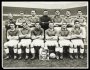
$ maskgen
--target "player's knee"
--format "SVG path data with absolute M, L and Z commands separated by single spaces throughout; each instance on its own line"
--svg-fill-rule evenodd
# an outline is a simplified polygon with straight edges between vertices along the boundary
M 35 53 L 35 49 L 33 48 L 31 48 L 31 53 Z
M 18 43 L 18 48 L 21 48 L 21 43 Z
M 26 53 L 29 53 L 29 48 L 26 48 Z
M 17 48 L 14 48 L 14 53 L 17 53 Z
M 22 51 L 20 47 L 18 50 L 18 54 L 21 54 Z
M 60 53 L 63 53 L 63 47 L 60 47 Z
M 77 53 L 78 51 L 77 47 L 75 48 L 74 49 L 74 53 Z
M 84 48 L 80 48 L 80 53 L 84 53 Z
M 69 53 L 73 53 L 74 49 L 73 48 L 69 48 Z

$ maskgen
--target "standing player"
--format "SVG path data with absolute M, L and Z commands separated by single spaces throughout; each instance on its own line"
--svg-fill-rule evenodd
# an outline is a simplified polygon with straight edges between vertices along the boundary
M 5 43 L 4 44 L 4 49 L 7 56 L 5 59 L 6 59 L 10 58 L 9 53 L 10 49 L 9 51 L 9 47 L 12 47 L 14 51 L 14 59 L 16 59 L 17 49 L 17 45 L 19 41 L 18 39 L 19 31 L 14 27 L 16 26 L 15 23 L 10 23 L 10 28 L 7 32 L 7 38 L 9 41 Z
M 34 59 L 35 58 L 35 54 L 38 53 L 40 53 L 36 51 L 37 48 L 39 52 L 40 47 L 41 48 L 44 47 L 44 39 L 43 41 L 44 37 L 44 31 L 41 27 L 39 23 L 35 23 L 35 28 L 32 30 L 31 35 L 33 42 L 31 44 L 31 48 L 32 58 L 30 59 Z
M 60 11 L 58 9 L 56 12 L 55 10 L 55 15 L 52 20 L 53 23 L 56 23 L 53 25 L 57 26 L 60 26 L 61 25 L 63 20 L 60 14 Z
M 10 29 L 10 24 L 14 22 L 14 23 L 17 22 L 13 19 L 13 15 L 11 13 L 9 14 L 8 15 L 8 20 L 5 21 L 5 26 L 6 30 Z
M 31 31 L 26 22 L 23 22 L 22 25 L 23 27 L 20 31 L 19 36 L 21 41 L 18 43 L 18 49 L 19 59 L 21 59 L 21 55 L 22 51 L 21 46 L 25 47 L 26 56 L 25 59 L 28 59 L 29 54 L 30 50 L 31 41 L 30 36 L 31 38 Z
M 64 19 L 63 18 L 63 23 L 67 23 L 67 27 L 71 27 L 75 24 L 73 24 L 73 20 L 71 16 L 71 12 L 70 11 L 66 11 L 66 15 Z
M 49 23 L 49 27 L 45 32 L 46 35 L 44 36 L 46 36 L 45 49 L 49 49 L 49 53 L 56 53 L 57 57 L 58 60 L 59 58 L 59 53 L 58 55 L 59 50 L 57 49 L 59 49 L 57 39 L 58 41 L 58 37 L 56 32 L 54 28 L 54 23 Z
M 34 26 L 36 25 L 34 24 L 39 22 L 39 19 L 36 15 L 36 11 L 34 10 L 31 11 L 31 15 L 32 16 L 28 17 L 28 21 L 31 23 L 30 26 Z M 29 24 L 29 23 L 28 22 L 28 24 Z
M 51 21 L 51 19 L 48 15 L 48 11 L 46 10 L 44 10 L 43 15 L 44 16 L 40 17 L 40 23 L 41 27 L 45 30 L 48 29 L 48 26 Z
M 79 21 L 81 26 L 86 26 L 86 20 L 84 16 L 83 15 L 83 14 L 81 10 L 78 10 L 77 16 L 75 20 L 78 20 Z
M 67 23 L 62 23 L 61 30 L 59 32 L 59 40 L 60 52 L 61 55 L 60 56 L 61 59 L 63 59 L 63 47 L 65 46 L 69 46 L 69 48 L 70 58 L 73 59 L 73 55 L 72 57 L 73 53 L 73 45 L 71 41 L 70 40 L 70 33 L 68 29 L 67 28 Z
M 26 21 L 26 18 L 23 11 L 20 11 L 20 17 L 22 18 L 18 18 L 16 21 L 17 28 L 18 28 L 22 27 L 22 23 Z
M 74 23 L 75 26 L 74 27 L 71 31 L 72 39 L 73 40 L 71 40 L 74 46 L 75 59 L 76 58 L 78 58 L 78 50 L 77 46 L 81 47 L 80 48 L 80 58 L 83 58 L 84 48 L 83 38 L 85 38 L 83 34 L 83 31 L 80 26 L 80 22 L 77 20 L 75 20 Z
M 8 20 L 5 21 L 5 25 L 6 31 L 7 34 L 7 30 L 10 29 L 10 25 L 11 23 L 15 23 L 16 22 L 13 18 L 13 14 L 9 13 L 11 14 L 8 14 Z M 7 35 L 6 36 L 7 38 Z

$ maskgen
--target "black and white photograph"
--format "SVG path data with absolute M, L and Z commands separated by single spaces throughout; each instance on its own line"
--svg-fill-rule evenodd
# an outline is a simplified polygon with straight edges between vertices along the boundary
M 89 60 L 88 57 L 89 57 L 88 48 L 88 5 L 88 1 L 48 1 L 20 1 L 2 1 L 2 6 L 1 4 L 2 10 L 2 21 L 1 19 L 2 25 L 2 44 L 1 48 L 2 52 L 2 68 L 5 69 L 69 69 L 87 69 Z

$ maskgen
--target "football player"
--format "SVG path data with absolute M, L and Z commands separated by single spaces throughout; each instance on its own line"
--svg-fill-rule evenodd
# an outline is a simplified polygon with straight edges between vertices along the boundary
M 5 21 L 5 25 L 6 31 L 7 34 L 7 30 L 10 29 L 10 24 L 12 23 L 16 23 L 16 22 L 13 18 L 13 14 L 9 13 L 11 14 L 8 14 L 8 20 Z M 7 35 L 6 36 L 7 38 Z
M 22 22 L 25 22 L 26 20 L 25 13 L 22 11 L 20 11 L 19 16 L 20 14 L 20 19 L 19 17 L 16 21 L 17 28 L 21 28 L 22 26 Z
M 72 40 L 71 40 L 74 46 L 75 59 L 76 58 L 77 59 L 79 55 L 78 54 L 78 50 L 77 46 L 81 47 L 80 48 L 80 58 L 83 58 L 84 48 L 83 38 L 85 38 L 83 34 L 83 31 L 80 26 L 80 22 L 77 20 L 75 20 L 74 23 L 75 26 L 74 27 L 71 31 Z
M 34 54 L 38 53 L 40 53 L 35 50 L 37 49 L 39 51 L 40 48 L 44 47 L 44 39 L 43 41 L 44 35 L 44 31 L 41 27 L 39 23 L 35 23 L 35 27 L 31 32 L 31 37 L 33 41 L 32 40 L 31 46 L 31 50 L 32 58 L 30 59 L 34 59 L 36 55 Z
M 87 25 L 86 27 L 87 23 L 86 19 L 81 10 L 78 10 L 77 15 L 75 19 L 76 21 L 77 19 L 80 23 L 80 25 L 84 33 L 84 36 L 87 37 L 85 34 L 87 33 Z M 86 41 L 86 37 L 84 40 L 84 44 Z
M 72 57 L 73 53 L 73 45 L 71 41 L 70 40 L 70 32 L 67 28 L 67 23 L 62 23 L 61 30 L 59 32 L 59 41 L 60 53 L 60 58 L 63 59 L 63 47 L 65 46 L 69 46 L 69 48 L 70 58 L 73 59 L 73 55 Z
M 57 52 L 59 52 L 58 48 L 59 48 L 57 40 L 58 40 L 57 32 L 55 31 L 54 27 L 54 23 L 49 23 L 49 27 L 45 32 L 46 36 L 45 34 L 46 38 L 45 36 L 46 39 L 45 42 L 46 40 L 45 44 L 45 48 L 46 50 L 49 49 L 49 55 L 50 53 L 54 53 L 58 56 L 55 58 L 59 59 L 59 53 Z
M 36 15 L 36 11 L 34 10 L 31 11 L 31 15 L 32 16 L 28 17 L 29 22 L 31 23 L 30 26 L 34 26 L 36 25 L 34 24 L 39 22 L 39 19 Z
M 81 26 L 86 26 L 86 20 L 84 16 L 83 15 L 82 11 L 80 10 L 78 10 L 77 17 L 74 19 L 79 21 Z
M 60 14 L 60 11 L 58 10 L 55 11 L 55 16 L 53 17 L 52 22 L 55 23 L 54 26 L 61 26 L 63 20 Z
M 7 32 L 7 38 L 9 41 L 5 43 L 4 44 L 4 49 L 7 57 L 4 59 L 6 59 L 10 58 L 9 51 L 10 51 L 9 48 L 12 47 L 14 51 L 14 59 L 16 59 L 17 55 L 17 45 L 19 41 L 18 38 L 19 40 L 19 35 L 18 37 L 19 33 L 19 31 L 14 27 L 16 26 L 15 23 L 10 23 L 10 28 Z
M 21 40 L 18 44 L 18 50 L 19 58 L 17 59 L 21 59 L 22 57 L 21 58 L 22 49 L 21 48 L 22 46 L 25 47 L 25 51 L 26 55 L 25 59 L 28 59 L 30 50 L 31 42 L 31 38 L 30 40 L 31 36 L 31 31 L 26 22 L 23 22 L 22 25 L 24 27 L 20 30 L 19 35 L 20 40 Z
M 13 14 L 9 13 L 11 14 L 8 14 L 8 20 L 5 21 L 5 26 L 6 30 L 10 29 L 10 26 L 9 25 L 14 22 L 15 23 L 16 22 L 13 18 Z
M 66 15 L 64 19 L 63 18 L 63 23 L 67 23 L 67 27 L 71 27 L 75 24 L 73 24 L 73 20 L 71 16 L 71 12 L 68 10 L 67 12 L 66 10 Z

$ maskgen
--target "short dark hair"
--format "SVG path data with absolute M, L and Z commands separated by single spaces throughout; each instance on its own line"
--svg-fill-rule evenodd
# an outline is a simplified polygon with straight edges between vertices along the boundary
M 20 11 L 20 13 L 24 13 L 25 14 L 23 11 Z
M 77 22 L 78 22 L 80 21 L 76 20 L 75 19 L 74 24 Z
M 10 22 L 10 25 L 13 24 L 15 25 L 15 29 L 16 27 L 16 26 L 15 22 Z
M 45 9 L 44 11 L 49 11 Z
M 80 11 L 82 10 L 77 10 Z
M 26 23 L 27 26 L 27 22 L 25 20 L 23 23 L 22 21 L 22 25 L 24 23 Z

